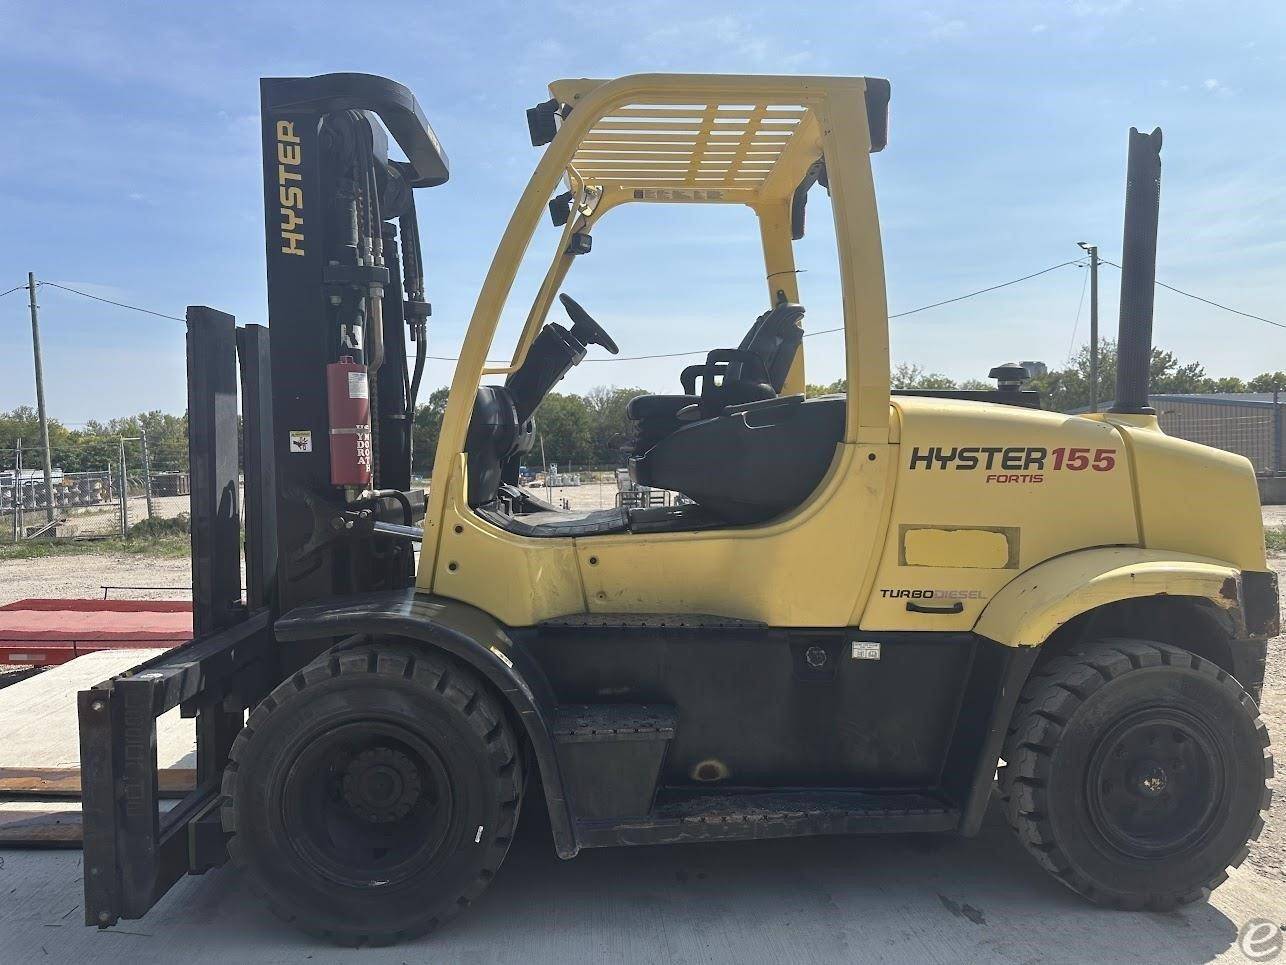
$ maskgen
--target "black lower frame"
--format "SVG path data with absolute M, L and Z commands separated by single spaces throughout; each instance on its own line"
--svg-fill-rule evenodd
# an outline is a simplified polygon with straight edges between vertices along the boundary
M 244 712 L 266 694 L 274 679 L 270 613 L 261 609 L 230 628 L 189 643 L 79 693 L 85 905 L 85 924 L 107 926 L 123 918 L 140 918 L 184 874 L 202 872 L 226 861 L 225 839 L 219 820 L 220 786 L 231 743 L 244 723 Z M 160 812 L 156 747 L 156 718 L 176 707 L 197 720 L 196 785 L 169 810 Z
M 833 834 L 954 831 L 976 835 L 986 813 L 1001 747 L 1019 694 L 1040 650 L 1008 647 L 969 633 L 866 633 L 859 630 L 785 630 L 742 621 L 674 615 L 569 618 L 513 634 L 513 645 L 539 667 L 558 703 L 549 716 L 558 723 L 573 715 L 588 722 L 572 738 L 556 729 L 557 756 L 577 847 Z M 879 644 L 878 661 L 850 656 L 855 643 L 867 651 Z M 594 703 L 605 692 L 613 703 Z
M 474 607 L 405 590 L 315 604 L 272 621 L 266 608 L 80 694 L 84 795 L 86 924 L 106 925 L 143 915 L 180 876 L 224 863 L 227 851 L 217 812 L 221 774 L 244 716 L 281 677 L 282 647 L 296 642 L 312 653 L 342 639 L 393 638 L 446 650 L 488 678 L 513 706 L 540 768 L 559 854 L 568 858 L 584 847 L 833 834 L 977 831 L 986 808 L 1005 730 L 1038 648 L 1010 648 L 971 634 L 865 633 L 856 629 L 778 630 L 748 621 L 685 615 L 583 615 L 520 630 L 505 628 Z M 177 705 L 198 719 L 197 787 L 164 815 L 158 809 L 154 719 Z M 857 659 L 853 644 L 881 646 L 880 661 Z

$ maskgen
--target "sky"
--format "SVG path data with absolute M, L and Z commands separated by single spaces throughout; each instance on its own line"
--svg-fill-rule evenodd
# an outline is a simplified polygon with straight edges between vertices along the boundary
M 1279 3 L 1073 2 L 985 3 L 530 2 L 241 3 L 0 2 L 0 291 L 37 278 L 171 315 L 204 303 L 253 323 L 266 321 L 257 78 L 355 70 L 386 75 L 413 89 L 451 159 L 451 181 L 417 195 L 431 302 L 430 353 L 456 354 L 495 246 L 540 153 L 528 141 L 524 114 L 552 79 L 656 71 L 868 75 L 893 83 L 889 144 L 874 160 L 890 309 L 894 314 L 1076 259 L 1082 239 L 1119 261 L 1127 131 L 1160 125 L 1165 135 L 1158 279 L 1249 312 L 1286 322 L 1286 159 L 1286 8 Z M 612 213 L 596 230 L 594 252 L 575 266 L 565 286 L 617 338 L 624 356 L 733 345 L 766 304 L 755 221 L 744 207 L 638 206 Z M 182 323 L 119 309 L 45 286 L 39 292 L 49 414 L 71 425 L 153 409 L 182 412 L 185 397 Z M 963 380 L 1006 360 L 1039 359 L 1057 367 L 1088 336 L 1085 269 L 1072 265 L 1012 287 L 890 322 L 893 357 Z M 1161 291 L 1157 295 L 1155 342 L 1217 375 L 1249 376 L 1286 365 L 1286 332 Z M 824 197 L 813 193 L 808 234 L 797 255 L 808 329 L 840 325 L 835 256 Z M 24 294 L 0 297 L 0 410 L 34 402 L 30 330 Z M 641 362 L 587 361 L 567 378 L 566 391 L 612 384 L 675 392 L 684 358 Z M 547 222 L 538 230 L 509 303 L 493 357 L 506 354 L 559 235 Z M 807 339 L 809 382 L 828 382 L 843 373 L 840 335 Z M 1102 268 L 1100 306 L 1104 335 L 1116 332 L 1118 272 Z M 432 361 L 423 393 L 450 380 L 451 362 Z

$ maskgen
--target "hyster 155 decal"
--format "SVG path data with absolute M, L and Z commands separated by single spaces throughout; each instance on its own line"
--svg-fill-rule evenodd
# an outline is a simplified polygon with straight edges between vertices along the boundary
M 978 471 L 986 472 L 986 483 L 1042 483 L 1049 472 L 1076 471 L 1110 472 L 1116 465 L 1116 450 L 1111 448 L 1058 447 L 1051 450 L 1044 447 L 1018 446 L 977 446 L 955 447 L 934 446 L 923 448 L 916 446 L 911 451 L 907 469 Z

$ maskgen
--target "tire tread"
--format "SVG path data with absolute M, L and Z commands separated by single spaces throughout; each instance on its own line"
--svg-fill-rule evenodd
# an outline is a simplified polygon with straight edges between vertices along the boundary
M 245 869 L 250 886 L 279 918 L 316 937 L 347 947 L 386 946 L 429 933 L 469 906 L 487 889 L 508 851 L 522 805 L 523 777 L 518 743 L 496 694 L 472 671 L 449 656 L 402 644 L 364 644 L 353 649 L 323 654 L 281 683 L 255 707 L 233 742 L 221 784 L 220 815 L 231 862 Z M 448 896 L 438 903 L 435 915 L 411 929 L 379 932 L 313 927 L 290 904 L 259 881 L 250 866 L 238 832 L 237 778 L 241 763 L 255 737 L 255 731 L 291 702 L 306 698 L 305 692 L 333 678 L 361 674 L 383 675 L 392 679 L 414 681 L 427 691 L 441 695 L 460 712 L 461 720 L 488 746 L 502 822 L 493 835 L 480 873 L 468 882 L 454 898 Z
M 1160 890 L 1147 895 L 1128 895 L 1107 891 L 1076 870 L 1057 842 L 1045 799 L 1047 778 L 1060 737 L 1079 707 L 1098 690 L 1130 672 L 1166 665 L 1196 671 L 1228 691 L 1251 718 L 1264 751 L 1264 782 L 1273 775 L 1273 757 L 1269 750 L 1269 735 L 1254 702 L 1233 677 L 1209 661 L 1167 643 L 1110 638 L 1054 658 L 1034 670 L 1019 699 L 1002 754 L 1006 765 L 999 772 L 1000 796 L 1006 820 L 1022 844 L 1043 868 L 1072 890 L 1099 904 L 1135 910 L 1163 911 L 1204 898 L 1228 877 L 1225 869 L 1197 887 L 1180 892 Z M 1255 840 L 1264 827 L 1263 815 L 1272 797 L 1266 786 L 1260 814 L 1248 840 Z M 1232 856 L 1227 867 L 1237 868 L 1250 853 L 1248 843 Z

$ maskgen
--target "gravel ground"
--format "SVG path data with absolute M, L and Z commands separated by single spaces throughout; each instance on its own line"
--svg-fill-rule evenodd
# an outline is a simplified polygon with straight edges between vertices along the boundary
M 0 561 L 0 606 L 27 598 L 57 598 L 102 599 L 104 585 L 162 587 L 166 590 L 109 590 L 110 599 L 164 599 L 187 600 L 191 598 L 191 562 L 185 558 L 158 558 L 122 553 L 105 553 Z
M 1264 688 L 1260 708 L 1261 714 L 1273 740 L 1276 774 L 1272 781 L 1273 799 L 1265 828 L 1258 841 L 1252 846 L 1249 863 L 1265 876 L 1286 882 L 1286 634 L 1273 638 L 1269 643 Z M 1270 559 L 1270 565 L 1277 573 L 1282 587 L 1286 589 L 1286 556 L 1276 556 Z M 1286 626 L 1286 606 L 1283 606 L 1283 626 Z M 1281 600 L 1286 604 L 1286 595 Z

